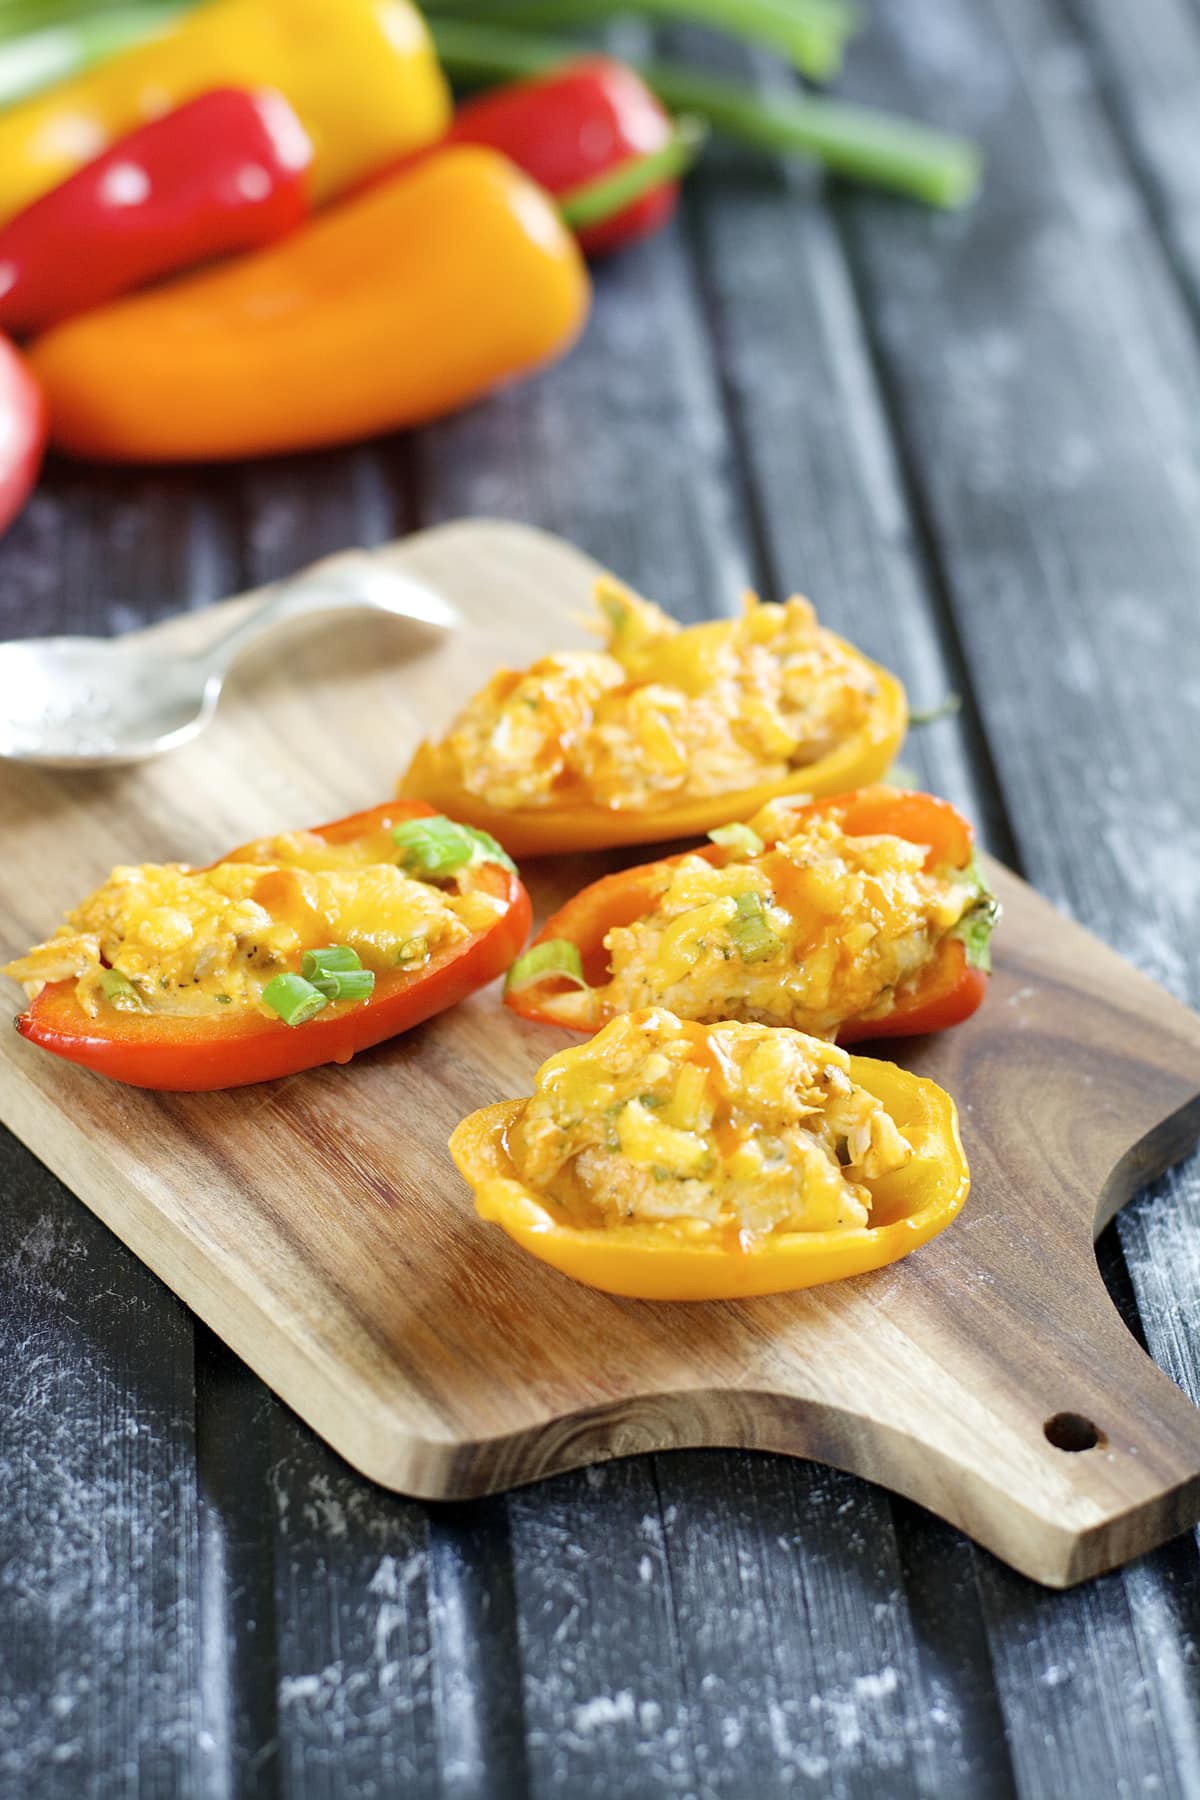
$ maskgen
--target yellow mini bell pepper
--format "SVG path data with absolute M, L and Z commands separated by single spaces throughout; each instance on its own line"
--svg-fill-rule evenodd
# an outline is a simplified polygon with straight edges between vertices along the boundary
M 208 89 L 227 86 L 276 88 L 292 103 L 308 133 L 314 148 L 314 197 L 319 203 L 377 169 L 439 138 L 450 119 L 450 98 L 422 17 L 408 0 L 211 0 L 152 39 L 0 115 L 0 223 L 57 184 L 119 136 Z
M 879 682 L 879 698 L 869 720 L 836 750 L 775 780 L 729 793 L 682 799 L 656 811 L 615 811 L 585 799 L 540 808 L 501 809 L 466 791 L 445 745 L 423 740 L 397 787 L 400 797 L 418 798 L 499 838 L 511 855 L 519 858 L 569 854 L 699 836 L 720 825 L 751 816 L 772 799 L 800 793 L 819 798 L 855 789 L 881 779 L 894 760 L 908 724 L 906 697 L 900 682 L 876 664 L 871 666 Z
M 773 799 L 803 793 L 815 799 L 864 787 L 880 779 L 893 762 L 908 725 L 907 697 L 900 680 L 834 633 L 820 631 L 834 681 L 838 660 L 866 697 L 859 716 L 810 760 L 792 759 L 782 750 L 763 759 L 790 763 L 783 774 L 766 772 L 748 785 L 692 789 L 676 744 L 669 747 L 676 786 L 642 799 L 627 792 L 599 794 L 587 770 L 568 763 L 568 754 L 592 744 L 598 762 L 613 721 L 600 710 L 611 694 L 565 703 L 548 691 L 561 678 L 538 663 L 525 672 L 500 670 L 470 703 L 446 737 L 421 741 L 397 786 L 400 796 L 420 799 L 497 837 L 515 858 L 566 854 L 699 836 L 731 821 L 747 819 Z M 750 594 L 742 621 L 721 620 L 680 628 L 606 576 L 597 583 L 596 600 L 603 615 L 632 605 L 658 634 L 643 663 L 626 654 L 627 683 L 611 691 L 619 702 L 639 688 L 673 702 L 717 692 L 723 649 L 745 627 L 788 610 L 763 606 Z M 494 779 L 483 780 L 460 742 L 463 722 L 473 710 L 530 707 L 531 727 L 517 725 L 504 742 L 518 742 L 501 774 L 562 764 L 552 786 L 530 799 L 498 791 Z M 725 732 L 705 746 L 710 764 L 735 726 L 731 715 Z M 621 625 L 610 624 L 609 654 L 620 658 Z M 657 753 L 654 739 L 638 738 L 648 760 Z M 617 726 L 631 732 L 633 712 Z M 814 691 L 821 683 L 819 672 L 810 678 Z M 749 704 L 744 691 L 735 703 Z M 564 727 L 554 739 L 556 720 Z
M 448 1145 L 457 1166 L 474 1191 L 476 1210 L 533 1256 L 586 1285 L 629 1298 L 680 1301 L 731 1300 L 796 1290 L 874 1271 L 909 1254 L 950 1224 L 967 1198 L 970 1182 L 953 1099 L 933 1082 L 886 1062 L 851 1056 L 849 1078 L 883 1104 L 915 1152 L 909 1163 L 873 1182 L 870 1226 L 810 1231 L 773 1231 L 747 1242 L 724 1229 L 693 1219 L 622 1222 L 611 1226 L 581 1227 L 550 1199 L 522 1183 L 509 1152 L 508 1134 L 523 1113 L 525 1101 L 502 1102 L 476 1111 L 457 1127 Z

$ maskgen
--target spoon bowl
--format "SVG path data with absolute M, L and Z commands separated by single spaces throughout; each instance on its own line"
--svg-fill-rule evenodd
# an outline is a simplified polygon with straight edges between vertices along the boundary
M 220 671 L 203 678 L 194 661 L 135 649 L 118 641 L 74 636 L 0 644 L 0 756 L 53 768 L 112 767 L 144 760 L 185 744 L 208 724 L 216 708 L 224 679 Z
M 460 622 L 456 609 L 425 584 L 358 551 L 322 561 L 274 590 L 231 629 L 197 653 L 181 654 L 133 645 L 120 638 L 59 637 L 0 643 L 0 757 L 57 769 L 112 768 L 146 760 L 187 743 L 209 724 L 217 707 L 225 677 L 239 654 L 279 621 L 309 613 L 362 609 L 381 611 L 409 622 L 424 633 L 450 631 Z

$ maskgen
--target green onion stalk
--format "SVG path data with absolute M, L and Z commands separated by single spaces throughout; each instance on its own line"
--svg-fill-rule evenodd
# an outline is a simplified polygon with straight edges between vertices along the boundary
M 695 117 L 736 142 L 773 153 L 797 153 L 819 162 L 834 174 L 897 192 L 935 206 L 953 208 L 967 204 L 977 191 L 981 169 L 980 153 L 971 142 L 887 112 L 799 92 L 764 95 L 749 83 L 669 61 L 638 63 L 646 80 L 669 109 Z M 139 0 L 108 11 L 97 0 L 0 0 L 0 105 L 7 104 L 151 36 L 184 9 L 173 0 Z M 503 81 L 545 72 L 579 56 L 579 41 L 489 22 L 495 19 L 562 21 L 619 10 L 617 0 L 540 0 L 493 0 L 486 18 L 453 16 L 472 13 L 472 0 L 430 0 L 430 22 L 438 52 L 451 78 L 466 84 Z M 642 15 L 695 19 L 761 42 L 770 41 L 803 68 L 803 47 L 786 34 L 836 20 L 843 41 L 857 15 L 847 0 L 642 0 Z
M 115 8 L 102 0 L 0 0 L 0 106 L 11 104 L 142 41 L 189 8 L 189 0 L 129 0 Z M 774 50 L 815 81 L 829 80 L 840 69 L 846 44 L 861 25 L 855 0 L 641 0 L 635 10 L 646 19 L 699 24 Z M 424 0 L 423 10 L 431 14 L 479 12 L 483 20 L 518 28 L 549 29 L 593 25 L 630 11 L 628 0 L 486 0 Z
M 616 168 L 557 196 L 555 203 L 565 222 L 577 233 L 609 219 L 662 183 L 678 179 L 692 166 L 708 135 L 708 128 L 702 121 L 686 116 L 676 118 L 671 138 L 658 149 L 633 158 Z
M 0 108 L 16 103 L 148 39 L 172 21 L 183 9 L 177 0 L 144 0 L 140 3 L 105 9 L 101 0 L 82 8 L 79 0 L 0 0 Z
M 654 22 L 699 24 L 776 52 L 811 79 L 825 82 L 839 71 L 847 42 L 860 30 L 862 21 L 859 8 L 849 0 L 640 0 L 632 7 L 628 0 L 423 0 L 423 10 L 432 17 L 447 14 L 509 28 L 538 31 L 594 25 L 614 16 L 634 14 Z
M 744 145 L 771 152 L 798 153 L 824 164 L 828 171 L 944 208 L 959 208 L 975 197 L 981 172 L 981 154 L 971 142 L 887 112 L 801 92 L 765 95 L 748 83 L 671 62 L 634 60 L 634 64 L 667 107 L 702 119 L 716 131 Z M 436 15 L 429 21 L 440 57 L 450 77 L 468 84 L 502 81 L 543 73 L 577 56 L 579 47 L 568 41 Z

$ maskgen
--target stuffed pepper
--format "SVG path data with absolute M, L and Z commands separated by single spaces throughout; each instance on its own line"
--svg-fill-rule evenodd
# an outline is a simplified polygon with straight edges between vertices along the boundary
M 744 616 L 685 627 L 607 578 L 596 587 L 606 647 L 547 655 L 523 672 L 501 669 L 467 705 L 442 741 L 420 745 L 400 790 L 490 831 L 516 856 L 563 853 L 689 836 L 747 816 L 773 797 L 802 788 L 812 796 L 840 792 L 876 779 L 889 767 L 908 723 L 905 696 L 899 681 L 818 623 L 811 604 L 797 596 L 780 605 L 749 601 Z
M 947 802 L 925 794 L 878 787 L 808 804 L 772 801 L 748 822 L 717 828 L 704 848 L 606 876 L 580 892 L 552 917 L 509 974 L 505 1001 L 524 1016 L 587 1031 L 638 1007 L 662 1006 L 692 1021 L 744 1020 L 786 1026 L 841 1042 L 931 1032 L 959 1023 L 978 1007 L 990 972 L 989 938 L 999 910 L 978 866 L 970 824 Z
M 502 973 L 527 937 L 531 905 L 511 861 L 487 835 L 454 823 L 419 804 L 391 803 L 310 831 L 291 831 L 245 844 L 206 869 L 170 864 L 118 867 L 49 940 L 7 966 L 5 973 L 26 985 L 31 1004 L 17 1022 L 21 1035 L 58 1055 L 137 1087 L 192 1091 L 225 1088 L 279 1077 L 328 1062 L 339 1062 L 440 1012 Z
M 530 1098 L 487 1107 L 464 1120 L 450 1140 L 451 1154 L 474 1191 L 477 1211 L 536 1257 L 589 1285 L 629 1297 L 668 1300 L 730 1299 L 792 1290 L 872 1270 L 902 1257 L 949 1224 L 966 1198 L 969 1182 L 952 1100 L 931 1081 L 790 1029 L 728 1022 L 706 1027 L 653 1008 L 614 1019 L 587 1044 L 558 1053 L 539 1069 Z

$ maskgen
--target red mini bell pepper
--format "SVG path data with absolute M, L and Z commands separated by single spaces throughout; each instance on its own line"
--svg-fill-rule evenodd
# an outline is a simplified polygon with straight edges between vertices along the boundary
M 312 148 L 297 116 L 279 93 L 226 88 L 209 91 L 130 133 L 12 219 L 0 233 L 0 325 L 15 332 L 33 332 L 60 319 L 91 308 L 146 283 L 214 257 L 263 244 L 298 226 L 307 211 Z
M 675 131 L 671 117 L 636 71 L 610 58 L 593 55 L 547 75 L 507 85 L 466 101 L 458 108 L 446 141 L 487 145 L 501 151 L 557 198 L 642 156 L 664 149 Z M 578 238 L 587 254 L 599 255 L 658 230 L 675 210 L 679 183 L 666 180 L 611 218 L 581 230 Z
M 592 1017 L 579 1025 L 554 1004 L 577 980 L 556 970 L 551 961 L 543 979 L 524 984 L 520 963 L 512 972 L 505 1003 L 524 1017 L 573 1029 L 595 1030 L 614 1015 L 603 994 L 609 967 L 604 941 L 611 930 L 632 924 L 653 910 L 664 885 L 664 873 L 682 859 L 676 856 L 617 872 L 587 886 L 547 920 L 527 954 L 533 963 L 539 946 L 555 943 L 576 949 L 583 980 L 593 991 Z M 984 997 L 990 965 L 987 942 L 999 911 L 980 874 L 978 898 L 954 930 L 938 942 L 918 981 L 904 992 L 886 1017 L 845 1020 L 835 1034 L 840 1045 L 887 1037 L 921 1035 L 957 1025 L 975 1011 Z M 973 828 L 948 802 L 923 793 L 872 787 L 797 807 L 788 815 L 798 825 L 807 818 L 831 818 L 850 836 L 892 835 L 926 847 L 925 868 L 974 869 Z M 770 876 L 776 904 L 788 908 L 787 881 L 796 867 L 765 841 L 756 855 Z M 692 852 L 719 867 L 736 853 L 711 842 Z
M 531 914 L 529 897 L 514 869 L 497 859 L 471 863 L 464 878 L 504 903 L 493 924 L 448 948 L 414 971 L 398 967 L 377 976 L 369 1000 L 333 1003 L 305 1024 L 290 1025 L 248 1007 L 229 1017 L 186 1017 L 112 1009 L 94 1018 L 78 1004 L 75 980 L 54 981 L 43 987 L 16 1023 L 22 1036 L 61 1057 L 133 1086 L 170 1091 L 210 1091 L 273 1079 L 330 1062 L 346 1063 L 356 1054 L 442 1012 L 492 980 L 507 968 L 527 937 Z M 343 843 L 390 829 L 406 820 L 438 816 L 422 803 L 396 801 L 315 829 L 328 843 Z M 243 859 L 235 849 L 225 861 Z
M 20 510 L 35 484 L 46 444 L 48 425 L 47 409 L 41 387 L 13 345 L 0 333 L 0 534 Z

